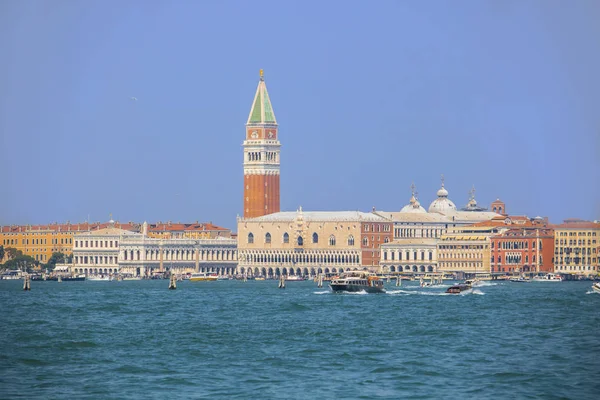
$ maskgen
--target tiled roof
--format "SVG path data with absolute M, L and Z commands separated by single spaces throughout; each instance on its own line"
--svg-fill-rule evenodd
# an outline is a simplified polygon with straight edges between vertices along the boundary
M 89 223 L 85 223 L 71 224 L 72 223 L 58 224 L 56 223 L 44 225 L 16 225 L 0 226 L 0 233 L 39 232 L 81 232 L 91 230 L 96 230 L 105 228 L 109 226 L 109 223 Z M 115 227 L 131 231 L 135 231 L 139 229 L 139 225 L 130 222 L 126 223 L 115 222 Z
M 582 220 L 565 220 L 565 222 L 561 224 L 554 225 L 555 229 L 600 229 L 600 223 Z
M 264 216 L 248 219 L 252 221 L 262 221 L 266 222 L 273 221 L 294 221 L 301 216 L 303 221 L 347 221 L 370 222 L 389 222 L 387 219 L 373 213 L 368 213 L 357 211 L 294 211 L 292 212 L 281 212 L 270 214 Z
M 148 231 L 152 232 L 175 231 L 228 231 L 228 229 L 214 225 L 211 223 L 175 223 L 168 222 L 164 223 L 148 224 Z
M 384 218 L 389 219 L 395 222 L 401 222 L 440 223 L 451 223 L 451 219 L 441 214 L 437 213 L 415 213 L 397 212 L 375 211 L 374 213 Z

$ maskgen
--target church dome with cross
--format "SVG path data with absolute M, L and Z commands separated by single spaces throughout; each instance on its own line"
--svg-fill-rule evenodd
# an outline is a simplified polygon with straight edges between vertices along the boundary
M 428 211 L 431 212 L 436 212 L 442 214 L 450 212 L 456 211 L 457 209 L 455 205 L 448 197 L 448 192 L 444 186 L 444 179 L 442 176 L 442 184 L 440 189 L 438 190 L 437 195 L 438 196 L 430 205 Z
M 417 192 L 415 191 L 415 187 L 414 182 L 411 186 L 412 195 L 408 205 L 406 205 L 399 211 L 402 213 L 424 213 L 428 212 L 420 205 L 420 203 L 417 198 Z

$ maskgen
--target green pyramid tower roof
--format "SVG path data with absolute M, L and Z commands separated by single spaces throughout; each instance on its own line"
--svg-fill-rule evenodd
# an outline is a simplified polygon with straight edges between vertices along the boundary
M 277 124 L 275 116 L 264 80 L 263 74 L 261 69 L 260 74 L 260 79 L 249 116 L 247 124 Z

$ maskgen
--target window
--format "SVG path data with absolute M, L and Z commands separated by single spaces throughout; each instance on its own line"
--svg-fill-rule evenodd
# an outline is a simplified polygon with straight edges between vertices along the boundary
M 364 246 L 368 246 L 368 237 L 364 236 L 366 237 L 363 237 L 362 241 L 362 245 Z
M 270 244 L 271 242 L 271 234 L 267 232 L 265 236 L 265 242 L 266 244 Z
M 284 232 L 283 239 L 283 243 L 287 244 L 288 242 L 289 244 L 289 236 L 287 232 L 285 234 Z
M 254 242 L 254 235 L 251 233 L 248 234 L 248 240 L 247 238 L 248 244 L 253 244 Z
M 350 246 L 354 246 L 354 239 L 353 235 L 350 235 L 348 238 L 348 245 Z
M 336 239 L 334 235 L 331 235 L 329 239 L 329 245 L 331 246 L 335 246 L 336 244 Z
M 318 235 L 315 231 L 315 233 L 313 233 L 312 238 L 312 243 L 318 243 Z
M 303 244 L 303 240 L 302 236 L 298 236 L 297 240 L 297 244 L 298 246 L 302 246 Z

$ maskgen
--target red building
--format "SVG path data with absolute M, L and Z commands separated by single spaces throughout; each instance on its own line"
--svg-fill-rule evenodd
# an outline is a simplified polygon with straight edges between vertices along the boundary
M 363 266 L 372 267 L 378 267 L 380 260 L 380 253 L 382 244 L 391 242 L 393 239 L 393 222 L 363 222 L 361 225 L 361 242 L 362 264 Z
M 508 273 L 553 272 L 554 240 L 554 230 L 548 225 L 547 220 L 538 217 L 533 219 L 522 216 L 513 216 L 482 223 L 480 225 L 492 225 L 499 228 L 499 233 L 490 238 L 491 256 L 491 273 L 504 272 Z
M 244 150 L 244 218 L 250 218 L 262 216 L 280 211 L 280 149 L 281 145 L 278 139 L 278 127 L 261 69 L 260 79 L 246 126 L 246 137 L 243 144 Z

